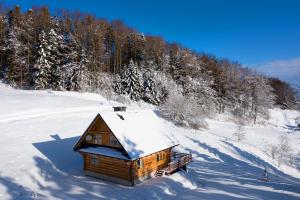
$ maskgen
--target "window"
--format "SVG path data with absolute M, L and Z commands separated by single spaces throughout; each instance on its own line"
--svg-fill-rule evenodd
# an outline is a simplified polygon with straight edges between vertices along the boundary
M 139 159 L 137 162 L 137 165 L 138 169 L 144 168 L 143 167 L 144 165 L 143 160 Z
M 110 145 L 114 146 L 118 146 L 119 143 L 118 142 L 116 138 L 112 135 L 110 135 Z
M 102 135 L 98 134 L 94 136 L 94 143 L 97 144 L 102 144 Z
M 92 136 L 91 135 L 87 135 L 85 139 L 87 140 L 85 141 L 91 142 L 92 140 Z
M 97 156 L 93 155 L 92 154 L 90 162 L 92 164 L 90 165 L 97 166 L 99 165 L 99 158 L 98 160 Z
M 164 160 L 165 159 L 165 155 L 163 153 L 159 153 L 155 155 L 157 155 L 157 162 L 161 160 Z

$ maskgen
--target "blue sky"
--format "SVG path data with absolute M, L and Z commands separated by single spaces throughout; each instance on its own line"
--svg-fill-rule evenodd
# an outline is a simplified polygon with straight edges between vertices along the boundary
M 52 11 L 63 8 L 72 11 L 80 11 L 93 14 L 110 20 L 117 19 L 121 19 L 128 25 L 146 34 L 159 35 L 171 42 L 177 42 L 196 51 L 211 53 L 219 57 L 224 57 L 238 61 L 247 66 L 254 67 L 262 71 L 271 75 L 275 72 L 278 72 L 277 67 L 288 72 L 289 69 L 300 70 L 300 1 L 294 0 L 272 1 L 264 0 L 211 0 L 209 1 L 193 0 L 101 0 L 33 0 L 5 1 L 8 5 L 19 4 L 23 9 L 27 9 L 34 5 L 47 5 Z M 289 66 L 292 62 L 293 67 Z

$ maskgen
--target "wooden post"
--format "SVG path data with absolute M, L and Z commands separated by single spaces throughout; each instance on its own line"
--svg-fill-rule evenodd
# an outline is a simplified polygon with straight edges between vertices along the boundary
M 130 172 L 131 170 L 130 174 L 131 176 L 131 180 L 132 186 L 136 185 L 134 183 L 134 161 L 131 161 L 131 165 Z

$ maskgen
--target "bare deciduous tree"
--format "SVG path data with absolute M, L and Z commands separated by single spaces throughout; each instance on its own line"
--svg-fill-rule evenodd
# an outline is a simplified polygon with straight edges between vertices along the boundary
M 236 129 L 234 133 L 233 134 L 236 138 L 238 142 L 242 141 L 246 136 L 245 124 L 245 120 L 241 117 L 239 117 L 235 120 L 236 128 Z
M 287 165 L 292 165 L 294 161 L 294 156 L 292 148 L 289 140 L 287 135 L 282 135 L 277 138 L 277 142 L 276 144 L 272 144 L 271 147 L 270 152 L 271 150 L 271 157 L 277 161 L 279 167 L 283 163 Z

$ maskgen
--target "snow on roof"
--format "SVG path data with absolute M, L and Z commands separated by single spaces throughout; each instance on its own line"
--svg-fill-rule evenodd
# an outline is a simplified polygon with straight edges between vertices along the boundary
M 131 159 L 136 159 L 174 146 L 174 145 L 168 136 L 167 130 L 164 124 L 152 110 L 138 110 L 136 111 L 114 112 L 110 112 L 104 111 L 99 113 L 102 118 L 113 133 L 117 138 L 129 155 Z
M 96 146 L 98 147 L 88 147 L 82 148 L 78 151 L 82 152 L 95 154 L 100 155 L 112 157 L 121 159 L 125 160 L 129 160 L 123 153 L 117 150 L 110 148 L 106 147 L 102 147 Z

